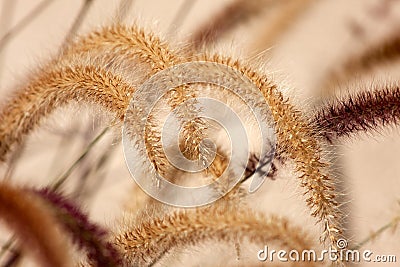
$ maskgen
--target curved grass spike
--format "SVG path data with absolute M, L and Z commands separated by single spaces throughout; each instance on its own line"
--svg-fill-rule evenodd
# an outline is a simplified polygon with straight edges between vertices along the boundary
M 348 137 L 359 132 L 368 132 L 377 130 L 388 125 L 394 125 L 399 123 L 400 119 L 400 88 L 396 85 L 388 85 L 383 89 L 379 89 L 371 91 L 360 92 L 355 94 L 350 94 L 344 98 L 333 101 L 319 109 L 313 116 L 312 121 L 316 128 L 320 129 L 321 135 L 331 142 L 340 137 Z
M 102 28 L 87 35 L 78 38 L 64 50 L 62 52 L 62 56 L 65 57 L 80 53 L 93 51 L 93 50 L 106 56 L 104 60 L 113 58 L 115 54 L 124 55 L 128 56 L 129 59 L 134 59 L 137 57 L 151 66 L 151 70 L 150 75 L 175 64 L 181 61 L 181 59 L 173 53 L 166 43 L 156 36 L 136 26 L 127 27 L 127 26 L 117 24 L 112 26 Z
M 59 57 L 71 67 L 54 66 L 55 61 L 51 62 L 47 68 L 22 91 L 17 94 L 12 101 L 2 112 L 1 117 L 7 118 L 0 125 L 0 151 L 3 156 L 0 160 L 4 160 L 7 153 L 13 144 L 18 143 L 24 136 L 38 124 L 41 118 L 46 116 L 55 108 L 72 100 L 86 100 L 105 106 L 112 112 L 116 113 L 117 118 L 121 118 L 129 103 L 129 97 L 133 90 L 118 77 L 114 77 L 111 73 L 103 71 L 92 66 L 78 67 L 71 66 L 69 60 L 73 62 L 75 54 L 93 51 L 97 51 L 101 62 L 107 62 L 107 55 L 124 54 L 131 58 L 139 55 L 141 59 L 152 66 L 152 73 L 176 63 L 181 60 L 169 51 L 168 47 L 156 37 L 135 27 L 113 26 L 81 38 L 75 43 L 67 47 Z M 148 149 L 153 155 L 154 162 L 157 163 L 161 161 L 163 153 L 162 146 L 157 149 L 157 145 L 152 142 L 146 142 Z M 183 101 L 179 97 L 171 100 L 172 105 L 177 105 Z M 197 124 L 187 124 L 191 127 L 185 132 L 200 132 L 192 129 Z M 31 106 L 31 109 L 26 109 L 27 103 L 38 103 Z M 103 92 L 103 97 L 98 96 L 97 89 Z M 155 135 L 157 131 L 148 131 L 148 133 Z M 100 80 L 92 76 L 102 76 Z M 83 70 L 82 75 L 79 74 L 81 68 Z M 111 82 L 110 86 L 107 81 Z
M 127 106 L 132 89 L 125 85 L 121 79 L 99 69 L 86 68 L 74 69 L 68 68 L 55 71 L 50 70 L 44 72 L 44 76 L 33 80 L 25 90 L 18 93 L 2 112 L 0 127 L 1 154 L 4 160 L 5 153 L 9 150 L 10 145 L 18 141 L 38 123 L 39 119 L 45 116 L 57 106 L 73 99 L 83 100 L 100 104 L 113 111 L 121 118 Z M 238 70 L 249 78 L 261 90 L 271 109 L 277 127 L 278 143 L 281 151 L 286 151 L 296 163 L 296 169 L 301 175 L 302 185 L 307 188 L 309 195 L 307 202 L 313 210 L 312 215 L 322 220 L 324 224 L 325 236 L 329 237 L 333 246 L 341 230 L 337 222 L 339 215 L 336 209 L 335 192 L 330 180 L 323 172 L 325 165 L 320 159 L 320 148 L 318 142 L 312 135 L 313 131 L 307 123 L 301 118 L 301 114 L 290 105 L 277 90 L 275 85 L 271 84 L 266 78 L 245 67 L 241 67 L 239 63 L 230 59 L 225 59 L 217 57 L 200 57 L 199 59 L 227 65 Z M 85 50 L 111 41 L 115 31 L 111 31 L 110 35 L 104 34 L 108 38 L 94 33 L 93 38 L 100 41 L 93 41 L 91 45 L 84 45 Z M 160 52 L 161 59 L 167 57 L 165 50 Z M 120 37 L 120 41 L 130 43 L 128 39 Z M 148 48 L 149 54 L 152 48 Z
M 115 54 L 124 55 L 129 59 L 134 59 L 137 57 L 151 66 L 150 75 L 184 61 L 183 59 L 171 50 L 165 42 L 151 33 L 146 32 L 136 26 L 128 27 L 121 25 L 109 26 L 80 38 L 70 46 L 63 51 L 63 56 L 69 56 L 78 53 L 86 52 L 94 50 L 102 54 L 102 60 L 111 60 Z M 165 168 L 168 164 L 161 142 L 161 134 L 158 128 L 158 124 L 154 117 L 150 117 L 147 122 L 146 127 L 146 143 L 147 153 L 153 165 L 160 171 L 164 173 L 166 172 Z M 193 144 L 199 144 L 203 137 L 204 122 L 197 119 L 192 119 L 191 122 L 184 125 L 184 133 L 186 133 L 187 139 L 194 140 Z M 172 89 L 169 96 L 169 104 L 172 109 L 189 99 L 194 98 L 194 92 L 187 87 L 180 87 Z M 188 149 L 190 157 L 197 158 L 199 154 L 198 147 L 195 145 Z M 191 117 L 196 118 L 194 104 L 190 104 L 192 108 L 186 110 L 194 111 Z M 177 114 L 181 118 L 188 117 L 189 113 L 188 111 L 183 114 Z
M 173 53 L 167 44 L 151 33 L 146 32 L 138 27 L 135 26 L 129 27 L 117 24 L 109 27 L 105 27 L 99 30 L 79 38 L 62 52 L 63 57 L 68 57 L 78 53 L 83 53 L 91 51 L 96 51 L 101 57 L 102 61 L 114 61 L 116 53 L 125 59 L 134 60 L 138 58 L 143 62 L 149 64 L 150 68 L 148 76 L 173 65 L 181 61 L 181 59 Z M 146 145 L 147 153 L 152 163 L 156 169 L 164 173 L 166 172 L 165 168 L 168 164 L 163 148 L 159 141 L 161 138 L 159 131 L 155 125 L 158 125 L 155 119 L 151 117 L 147 120 L 146 129 Z M 175 88 L 171 94 L 172 98 L 170 101 L 172 108 L 186 99 L 193 96 L 182 88 Z
M 105 56 L 104 60 L 107 60 L 107 56 L 111 56 L 116 54 L 125 55 L 130 59 L 137 57 L 151 66 L 150 74 L 154 74 L 158 71 L 163 70 L 176 64 L 184 62 L 185 60 L 172 51 L 165 42 L 162 41 L 157 37 L 135 26 L 129 27 L 121 25 L 116 25 L 107 27 L 80 38 L 63 52 L 64 56 L 96 50 Z M 207 157 L 199 152 L 199 145 L 204 136 L 205 123 L 196 116 L 196 109 L 193 104 L 186 104 L 187 108 L 184 113 L 178 114 L 178 118 L 191 118 L 189 123 L 183 125 L 183 132 L 186 143 L 191 145 L 185 149 L 189 158 Z M 161 142 L 161 134 L 156 119 L 150 116 L 146 125 L 146 143 L 147 153 L 152 163 L 157 170 L 165 174 L 168 161 L 165 155 Z M 193 90 L 186 86 L 181 86 L 170 91 L 169 95 L 168 104 L 172 110 L 187 100 L 195 97 Z
M 21 242 L 20 243 L 25 252 L 34 255 L 41 266 L 54 267 L 52 266 L 68 267 L 73 266 L 69 249 L 70 244 L 65 234 L 61 231 L 58 223 L 51 209 L 45 205 L 40 198 L 32 194 L 27 194 L 25 190 L 19 188 L 11 185 L 4 182 L 0 182 L 0 221 L 3 221 L 10 227 Z
M 10 150 L 11 145 L 20 141 L 23 135 L 33 128 L 43 114 L 34 109 L 30 110 L 23 108 L 24 101 L 32 103 L 48 103 L 47 107 L 41 106 L 46 112 L 75 98 L 71 93 L 81 92 L 80 98 L 84 100 L 92 95 L 96 95 L 95 88 L 100 87 L 102 91 L 107 92 L 107 80 L 112 81 L 111 94 L 121 94 L 123 99 L 110 99 L 110 94 L 102 99 L 90 99 L 101 105 L 105 105 L 109 109 L 117 113 L 117 117 L 121 118 L 129 103 L 129 97 L 133 90 L 128 90 L 129 94 L 125 94 L 127 85 L 123 83 L 121 79 L 109 73 L 102 80 L 106 83 L 100 84 L 92 77 L 79 77 L 79 72 L 70 67 L 74 73 L 75 77 L 66 77 L 69 83 L 57 78 L 65 76 L 65 71 L 56 69 L 52 71 L 56 60 L 53 60 L 45 70 L 26 86 L 25 91 L 20 91 L 0 115 L 6 119 L 0 123 L 0 149 L 1 155 L 0 160 L 5 160 L 6 153 Z M 82 37 L 62 51 L 60 58 L 65 61 L 67 66 L 72 64 L 68 60 L 73 61 L 74 55 L 96 50 L 102 63 L 107 62 L 114 54 L 125 55 L 131 59 L 138 56 L 142 61 L 151 65 L 151 74 L 182 61 L 179 57 L 174 55 L 166 44 L 152 34 L 147 34 L 137 27 L 128 27 L 116 25 Z M 162 146 L 159 141 L 160 133 L 155 129 L 151 129 L 152 119 L 148 122 L 146 143 L 147 149 L 154 165 L 163 165 L 166 160 Z M 171 94 L 170 104 L 172 108 L 189 98 L 193 98 L 192 92 L 183 88 L 176 88 Z M 193 124 L 188 122 L 185 133 L 198 133 L 188 137 L 199 142 L 203 139 L 198 129 L 203 128 L 202 124 L 195 119 Z M 60 82 L 61 91 L 57 93 L 49 88 L 57 88 L 57 82 Z M 84 79 L 88 79 L 79 90 L 75 90 Z M 30 118 L 21 118 L 21 114 L 29 115 Z M 21 127 L 12 127 L 17 124 L 25 124 Z M 191 150 L 196 152 L 197 146 L 195 145 Z M 41 99 L 33 99 L 40 94 Z M 41 105 L 33 105 L 34 108 Z M 186 117 L 186 113 L 180 117 Z M 66 73 L 72 72 L 67 69 Z M 11 129 L 15 130 L 10 134 Z M 14 125 L 9 122 L 14 121 Z M 59 100 L 65 100 L 64 103 Z
M 313 243 L 306 233 L 300 228 L 291 225 L 288 220 L 274 216 L 268 217 L 253 212 L 247 208 L 237 208 L 236 205 L 230 208 L 222 208 L 217 203 L 210 207 L 191 210 L 183 210 L 177 211 L 167 214 L 160 218 L 154 218 L 144 222 L 139 226 L 133 227 L 127 231 L 116 235 L 114 243 L 122 252 L 128 265 L 143 266 L 151 266 L 158 262 L 163 256 L 174 249 L 201 244 L 206 241 L 231 242 L 235 242 L 247 240 L 253 243 L 262 244 L 269 244 L 274 242 L 288 249 L 295 249 L 299 251 L 311 248 Z M 316 263 L 310 261 L 310 266 L 316 266 Z
M 72 236 L 73 242 L 77 244 L 82 249 L 86 249 L 88 259 L 92 266 L 105 267 L 117 267 L 122 265 L 122 257 L 117 250 L 111 243 L 107 241 L 109 234 L 107 230 L 96 224 L 89 221 L 88 217 L 70 200 L 48 188 L 31 191 L 36 194 L 46 201 L 54 208 L 56 216 L 60 223 Z
M 56 108 L 64 105 L 73 100 L 80 102 L 99 104 L 116 115 L 116 117 L 122 119 L 130 99 L 130 95 L 135 91 L 119 77 L 112 74 L 97 67 L 88 65 L 84 66 L 65 66 L 62 64 L 58 66 L 49 66 L 31 80 L 30 83 L 15 94 L 13 98 L 6 104 L 0 112 L 0 161 L 4 161 L 8 152 L 14 144 L 21 142 L 22 138 L 37 126 L 43 118 L 47 116 Z
M 259 74 L 248 67 L 241 65 L 239 61 L 236 61 L 229 58 L 224 58 L 218 55 L 212 56 L 202 56 L 197 59 L 201 60 L 214 62 L 226 65 L 236 69 L 246 76 L 259 88 L 268 104 L 275 122 L 277 137 L 279 154 L 284 152 L 296 163 L 296 170 L 299 174 L 301 184 L 306 190 L 308 196 L 307 203 L 312 210 L 311 215 L 322 221 L 324 227 L 324 231 L 321 237 L 323 241 L 328 238 L 332 247 L 335 248 L 337 241 L 341 235 L 342 231 L 340 224 L 341 215 L 337 208 L 338 204 L 335 199 L 336 195 L 335 189 L 330 178 L 327 174 L 327 163 L 322 161 L 321 156 L 321 148 L 315 135 L 315 131 L 298 110 L 289 103 L 277 89 L 277 87 L 265 76 Z

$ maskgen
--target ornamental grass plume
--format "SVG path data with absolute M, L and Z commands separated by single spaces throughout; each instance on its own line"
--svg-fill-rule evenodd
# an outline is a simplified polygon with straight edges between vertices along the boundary
M 125 24 L 132 3 L 122 0 L 116 20 L 82 34 L 78 28 L 85 23 L 86 14 L 96 7 L 96 0 L 84 1 L 58 52 L 28 74 L 0 106 L 0 171 L 4 168 L 6 174 L 0 183 L 0 220 L 14 236 L 6 244 L 0 253 L 0 266 L 16 266 L 27 254 L 41 266 L 163 266 L 180 261 L 179 255 L 190 253 L 202 245 L 209 243 L 212 250 L 220 244 L 230 244 L 238 256 L 234 264 L 253 265 L 258 255 L 240 257 L 252 246 L 275 246 L 290 251 L 335 249 L 344 237 L 351 248 L 362 245 L 398 224 L 398 216 L 366 239 L 354 234 L 354 240 L 349 239 L 343 225 L 352 228 L 356 226 L 345 222 L 358 211 L 343 209 L 340 181 L 336 172 L 337 165 L 331 159 L 342 155 L 331 146 L 343 144 L 348 139 L 357 140 L 358 133 L 380 132 L 385 127 L 398 125 L 400 92 L 396 82 L 376 82 L 373 88 L 356 93 L 352 92 L 316 105 L 313 111 L 298 103 L 297 92 L 301 98 L 304 87 L 290 95 L 271 67 L 253 57 L 247 59 L 234 53 L 229 33 L 238 30 L 253 27 L 249 19 L 267 27 L 258 27 L 257 35 L 249 37 L 249 44 L 244 44 L 239 54 L 256 55 L 273 45 L 279 46 L 278 37 L 305 26 L 300 23 L 293 28 L 294 22 L 322 11 L 310 8 L 316 1 L 272 0 L 231 1 L 213 16 L 202 18 L 205 24 L 194 25 L 193 33 L 181 38 L 178 33 L 163 38 L 161 26 L 152 31 L 139 25 L 136 13 L 133 24 Z M 38 158 L 31 138 L 61 106 L 69 115 L 71 103 L 93 109 L 98 117 L 107 114 L 106 126 L 89 144 L 59 179 L 36 185 L 37 171 L 26 176 L 31 182 L 18 183 L 13 181 L 28 161 L 24 156 L 27 152 Z M 178 185 L 195 183 L 194 179 L 201 179 L 202 184 L 212 185 L 212 190 L 222 198 L 208 205 L 192 208 L 173 207 L 144 193 L 140 184 L 126 194 L 127 204 L 113 203 L 111 195 L 95 196 L 104 189 L 116 190 L 120 177 L 126 175 L 118 164 L 122 158 L 110 153 L 100 141 L 108 130 L 124 134 L 113 139 L 112 145 L 116 148 L 128 138 L 135 141 L 130 144 L 139 150 L 133 159 L 126 157 L 130 171 L 138 170 L 154 183 L 152 189 L 161 195 L 170 193 L 159 185 L 160 177 Z M 226 143 L 233 139 L 231 133 L 221 134 L 227 128 L 202 115 L 205 108 L 199 98 L 215 98 L 238 114 L 244 129 L 262 128 L 253 124 L 250 113 L 267 106 L 271 114 L 260 116 L 276 136 L 276 146 L 269 140 L 272 152 L 264 159 L 255 148 L 264 146 L 251 134 L 247 137 L 250 148 L 245 163 L 238 163 Z M 394 63 L 398 56 L 398 35 L 393 35 L 356 55 L 351 53 L 340 68 L 344 73 L 338 87 L 347 83 L 353 74 L 381 68 L 384 62 Z M 306 212 L 272 201 L 262 202 L 283 181 L 293 178 L 304 197 L 298 204 L 307 208 Z M 169 144 L 163 128 L 171 127 L 165 120 L 171 113 L 176 121 L 179 135 L 175 141 L 178 148 L 174 157 L 182 156 L 190 162 L 198 161 L 201 169 L 191 181 L 190 172 L 171 162 Z M 176 71 L 160 82 L 173 85 L 189 75 L 195 81 L 169 87 L 154 106 L 150 99 L 162 92 L 154 83 L 143 96 L 138 94 L 146 82 L 171 69 Z M 107 211 L 100 215 L 106 223 L 95 220 L 92 211 L 84 212 L 91 200 L 101 209 L 109 206 L 135 220 L 127 221 L 110 217 Z M 293 65 L 298 64 L 311 79 L 323 76 L 323 71 L 318 72 L 288 53 Z M 252 192 L 245 187 L 258 176 L 271 178 L 263 190 Z M 198 78 L 208 76 L 231 83 L 235 90 Z M 326 266 L 332 262 L 326 261 L 289 262 L 301 266 Z M 285 186 L 279 194 L 297 198 L 296 194 Z M 244 169 L 239 178 L 229 167 L 237 165 Z M 68 162 L 63 149 L 54 161 Z M 307 36 L 314 45 L 318 45 L 318 35 Z M 105 172 L 112 180 L 101 183 L 100 178 Z M 225 48 L 223 52 L 213 52 L 217 43 Z M 328 73 L 327 81 L 335 80 L 335 74 Z M 87 132 L 94 132 L 91 125 L 85 125 Z M 345 265 L 349 263 L 340 259 L 336 263 Z M 233 180 L 238 182 L 227 192 Z M 7 34 L 5 44 L 14 34 Z M 189 66 L 185 71 L 179 69 L 182 65 Z M 201 5 L 193 1 L 184 5 Z M 187 16 L 194 24 L 196 17 Z M 66 143 L 73 148 L 73 139 Z M 210 256 L 208 261 L 218 265 Z M 150 114 L 142 114 L 149 107 Z M 83 161 L 91 157 L 99 160 Z M 178 17 L 173 22 L 183 23 Z M 302 46 L 306 55 L 308 47 Z M 333 51 L 330 46 L 323 51 Z M 95 170 L 105 170 L 101 175 Z

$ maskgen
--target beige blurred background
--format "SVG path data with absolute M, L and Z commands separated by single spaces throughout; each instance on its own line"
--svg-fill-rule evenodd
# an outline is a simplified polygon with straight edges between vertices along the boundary
M 299 108 L 307 112 L 320 102 L 326 91 L 320 84 L 329 71 L 339 65 L 350 55 L 400 29 L 400 1 L 376 0 L 321 0 L 314 3 L 297 18 L 293 18 L 288 28 L 277 38 L 275 43 L 266 45 L 261 52 L 254 55 L 254 47 L 260 47 L 260 36 L 267 30 L 273 15 L 266 12 L 240 25 L 221 40 L 213 49 L 264 63 L 268 72 L 281 84 L 285 92 Z M 400 139 L 398 127 L 392 127 L 377 134 L 362 134 L 350 140 L 344 139 L 338 144 L 327 149 L 337 153 L 334 170 L 343 181 L 342 186 L 349 210 L 347 218 L 350 236 L 354 241 L 360 241 L 400 214 L 399 198 L 400 178 Z M 74 107 L 75 113 L 67 115 L 64 108 L 46 121 L 44 125 L 30 136 L 22 156 L 11 178 L 32 185 L 42 185 L 66 170 L 100 128 L 96 114 L 81 107 Z M 84 0 L 54 0 L 9 41 L 0 53 L 0 103 L 3 103 L 12 90 L 43 62 L 56 54 L 76 17 Z M 158 34 L 168 37 L 171 29 L 175 30 L 172 40 L 178 45 L 184 43 L 199 26 L 205 23 L 232 0 L 195 0 L 180 24 L 171 26 L 185 0 L 133 0 L 123 23 L 130 24 L 136 22 L 149 28 Z M 94 157 L 111 144 L 114 148 L 106 168 L 100 170 L 105 179 L 86 206 L 95 220 L 106 225 L 113 225 L 113 220 L 121 215 L 120 203 L 125 203 L 133 183 L 125 165 L 121 145 L 112 139 L 120 133 L 111 134 L 93 150 Z M 302 201 L 302 191 L 290 171 L 280 170 L 278 180 L 266 182 L 256 196 L 250 196 L 255 208 L 288 216 L 300 224 L 310 225 L 310 229 L 315 231 L 314 223 Z M 36 0 L 0 0 L 0 37 L 14 27 L 42 1 Z M 94 0 L 79 30 L 81 34 L 115 21 L 121 1 Z M 400 77 L 398 61 L 382 67 L 341 88 L 342 93 L 367 88 L 373 83 L 388 81 L 397 83 Z M 363 247 L 371 250 L 376 254 L 395 254 L 400 262 L 400 232 L 387 231 Z M 67 146 L 62 145 L 63 133 L 71 128 L 79 132 Z M 363 263 L 359 266 L 398 266 L 399 263 L 385 264 Z M 205 259 L 209 250 L 194 252 L 199 259 Z M 0 235 L 0 242 L 4 242 L 9 235 Z M 201 260 L 196 261 L 191 266 L 200 266 Z M 72 173 L 72 178 L 79 175 L 79 170 Z M 0 167 L 0 174 L 4 173 L 6 168 Z M 91 180 L 91 186 L 96 186 L 96 180 Z M 72 182 L 66 188 L 74 188 Z M 93 132 L 86 130 L 92 126 Z

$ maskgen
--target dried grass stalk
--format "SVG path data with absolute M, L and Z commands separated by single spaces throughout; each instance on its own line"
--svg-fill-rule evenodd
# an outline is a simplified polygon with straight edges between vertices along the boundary
M 311 239 L 307 236 L 301 228 L 292 226 L 287 220 L 273 216 L 267 218 L 259 214 L 256 214 L 249 209 L 238 208 L 230 209 L 216 205 L 201 209 L 176 211 L 161 218 L 154 218 L 130 230 L 116 236 L 115 241 L 115 245 L 119 247 L 125 256 L 126 266 L 136 265 L 143 266 L 147 266 L 152 265 L 173 249 L 196 245 L 206 241 L 212 240 L 224 242 L 235 242 L 247 240 L 254 243 L 263 244 L 275 242 L 289 249 L 297 249 L 300 251 L 304 249 L 308 249 L 312 247 Z
M 306 201 L 312 210 L 311 214 L 324 224 L 324 229 L 322 240 L 328 238 L 332 247 L 336 247 L 336 243 L 342 232 L 340 224 L 341 215 L 337 207 L 335 188 L 326 168 L 329 165 L 321 159 L 321 147 L 318 140 L 315 135 L 315 130 L 303 117 L 300 111 L 296 110 L 282 94 L 277 90 L 277 86 L 272 83 L 268 77 L 259 74 L 247 67 L 240 64 L 240 62 L 229 58 L 222 58 L 220 55 L 199 57 L 199 60 L 215 62 L 229 66 L 236 69 L 251 80 L 260 90 L 268 104 L 275 122 L 275 126 L 277 137 L 279 154 L 286 153 L 296 164 L 296 170 L 299 174 L 302 186 L 306 188 L 306 193 L 309 197 Z
M 16 187 L 4 182 L 0 182 L 0 220 L 4 221 L 14 232 L 19 238 L 21 246 L 27 254 L 33 254 L 37 260 L 43 266 L 53 267 L 56 266 L 63 266 L 68 267 L 72 266 L 70 251 L 68 249 L 70 245 L 64 233 L 60 230 L 59 225 L 51 210 L 36 196 Z
M 62 66 L 45 70 L 32 80 L 30 84 L 18 93 L 5 107 L 1 113 L 0 132 L 0 151 L 3 160 L 11 145 L 20 142 L 23 135 L 27 133 L 37 125 L 39 120 L 51 112 L 55 107 L 65 104 L 71 100 L 76 100 L 100 104 L 116 114 L 117 118 L 122 118 L 128 104 L 130 95 L 134 90 L 124 83 L 122 79 L 101 69 L 90 66 L 76 66 L 68 67 Z M 224 59 L 218 56 L 212 57 L 204 56 L 196 59 L 219 63 L 235 68 L 250 79 L 261 91 L 270 107 L 275 123 L 280 151 L 286 151 L 290 157 L 296 162 L 296 169 L 300 174 L 301 180 L 309 195 L 307 202 L 312 209 L 312 215 L 322 220 L 325 228 L 324 237 L 329 237 L 332 246 L 337 239 L 340 229 L 338 222 L 339 215 L 336 208 L 337 204 L 335 200 L 336 194 L 329 178 L 324 171 L 326 164 L 321 161 L 321 149 L 317 140 L 313 135 L 314 131 L 302 117 L 301 113 L 288 103 L 274 85 L 265 77 L 231 59 Z M 118 52 L 129 50 L 129 43 L 142 47 L 136 52 L 143 61 L 153 66 L 153 70 L 159 70 L 179 62 L 179 58 L 170 53 L 166 48 L 160 47 L 158 39 L 151 35 L 147 36 L 142 32 L 132 32 L 138 35 L 135 42 L 126 37 L 126 28 L 115 27 L 99 32 L 81 40 L 77 46 L 73 46 L 71 52 L 86 51 L 103 45 Z M 199 147 L 195 144 L 188 148 L 195 152 Z M 175 103 L 182 103 L 186 98 L 177 98 Z M 155 163 L 162 156 L 154 155 Z M 188 133 L 198 132 L 189 127 Z M 159 142 L 156 135 L 152 140 Z M 155 132 L 150 130 L 150 135 Z M 151 47 L 155 44 L 156 48 Z
M 63 52 L 63 56 L 66 57 L 78 53 L 88 52 L 94 50 L 102 54 L 102 61 L 113 60 L 114 54 L 122 55 L 131 60 L 137 57 L 143 62 L 148 63 L 151 68 L 149 75 L 153 74 L 184 61 L 181 57 L 176 54 L 166 43 L 151 33 L 137 27 L 128 27 L 121 25 L 115 25 L 110 27 L 106 27 L 81 38 Z M 161 134 L 159 131 L 159 126 L 156 119 L 150 116 L 146 125 L 146 146 L 148 155 L 155 168 L 162 173 L 166 174 L 168 163 L 161 142 Z M 184 127 L 183 133 L 193 146 L 186 148 L 191 157 L 197 158 L 199 155 L 197 144 L 204 138 L 203 130 L 204 124 L 200 119 L 194 119 L 188 123 Z M 169 92 L 169 106 L 173 109 L 188 99 L 193 99 L 195 96 L 192 90 L 185 86 L 175 88 Z M 183 114 L 178 114 L 179 117 L 183 118 L 188 116 L 188 110 Z M 194 109 L 192 104 L 187 110 Z
M 182 60 L 174 54 L 165 42 L 155 35 L 136 26 L 129 27 L 118 24 L 112 26 L 106 27 L 79 38 L 69 46 L 62 52 L 63 57 L 67 57 L 76 54 L 93 51 L 101 53 L 104 60 L 112 60 L 115 55 L 126 55 L 128 59 L 134 59 L 139 56 L 141 62 L 148 63 L 151 67 L 150 75 L 175 64 Z
M 370 91 L 360 92 L 356 94 L 349 94 L 348 96 L 332 101 L 321 108 L 314 115 L 312 122 L 319 130 L 328 141 L 332 142 L 341 137 L 349 137 L 359 132 L 369 132 L 377 130 L 388 125 L 396 125 L 400 120 L 400 88 L 396 85 L 388 85 L 382 90 L 377 89 Z
M 105 267 L 119 267 L 122 263 L 122 257 L 111 243 L 107 242 L 107 239 L 110 234 L 108 230 L 90 221 L 87 215 L 81 211 L 77 205 L 59 193 L 55 192 L 47 188 L 32 191 L 49 203 L 54 210 L 57 217 L 60 221 L 66 231 L 68 231 L 71 235 L 74 243 L 78 245 L 82 249 L 86 249 L 88 259 L 92 266 Z
M 44 117 L 48 116 L 55 108 L 65 105 L 73 100 L 80 102 L 97 104 L 114 113 L 117 118 L 122 119 L 134 89 L 124 82 L 121 78 L 99 68 L 91 65 L 71 66 L 61 64 L 54 66 L 50 66 L 44 69 L 40 72 L 24 87 L 16 93 L 0 112 L 0 161 L 4 161 L 8 153 L 13 145 L 21 143 L 23 137 L 36 127 Z

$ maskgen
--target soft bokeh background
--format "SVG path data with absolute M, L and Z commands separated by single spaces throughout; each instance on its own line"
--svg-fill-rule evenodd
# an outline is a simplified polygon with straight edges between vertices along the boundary
M 238 26 L 236 30 L 226 35 L 216 46 L 219 50 L 266 63 L 267 69 L 283 86 L 285 92 L 300 109 L 308 112 L 324 98 L 334 94 L 333 89 L 328 90 L 322 83 L 329 71 L 336 68 L 348 57 L 400 29 L 400 1 L 388 0 L 327 0 L 317 1 L 298 17 L 288 18 L 290 25 L 273 44 L 263 44 L 261 38 L 272 24 L 274 12 L 268 11 Z M 391 221 L 394 216 L 400 215 L 399 199 L 400 173 L 400 141 L 398 128 L 392 127 L 379 133 L 359 135 L 355 138 L 341 140 L 340 144 L 327 148 L 336 153 L 334 167 L 347 201 L 349 234 L 353 241 L 361 241 L 374 231 Z M 17 163 L 11 178 L 30 185 L 44 185 L 64 172 L 108 121 L 89 109 L 75 105 L 58 111 L 30 136 L 20 159 Z M 0 103 L 4 103 L 7 95 L 43 62 L 57 53 L 84 0 L 55 0 L 50 2 L 37 18 L 31 20 L 27 26 L 15 34 L 0 53 Z M 96 163 L 103 152 L 111 147 L 107 163 L 90 175 L 87 188 L 95 188 L 84 201 L 86 207 L 97 222 L 112 226 L 114 219 L 122 215 L 121 204 L 126 204 L 133 181 L 125 165 L 122 149 L 117 138 L 119 133 L 111 133 L 93 149 L 88 160 L 73 172 L 65 190 L 74 191 L 78 180 L 92 164 Z M 173 42 L 178 45 L 188 40 L 193 32 L 231 1 L 227 0 L 196 0 L 179 25 L 172 24 L 185 0 L 134 0 L 123 22 L 129 24 L 136 22 L 163 36 L 173 33 Z M 289 170 L 280 170 L 277 181 L 267 181 L 259 192 L 249 198 L 254 207 L 268 213 L 273 212 L 284 215 L 307 227 L 318 235 L 302 199 L 302 190 Z M 37 0 L 0 0 L 0 36 L 5 34 L 42 2 Z M 80 34 L 114 22 L 120 5 L 119 1 L 94 0 L 79 30 Z M 382 84 L 387 81 L 397 82 L 400 77 L 398 61 L 381 67 L 366 75 L 358 78 L 336 90 L 344 92 L 368 89 L 374 83 Z M 378 254 L 395 254 L 400 259 L 400 232 L 386 231 L 364 247 Z M 200 266 L 200 262 L 215 252 L 205 246 L 193 252 L 198 260 L 191 262 L 193 266 Z M 359 266 L 397 266 L 392 264 L 363 263 Z M 4 242 L 9 236 L 1 230 L 0 242 Z M 243 254 L 249 258 L 256 257 L 255 250 Z M 0 172 L 3 176 L 7 168 L 1 166 Z M 231 259 L 235 257 L 233 245 L 231 255 Z

